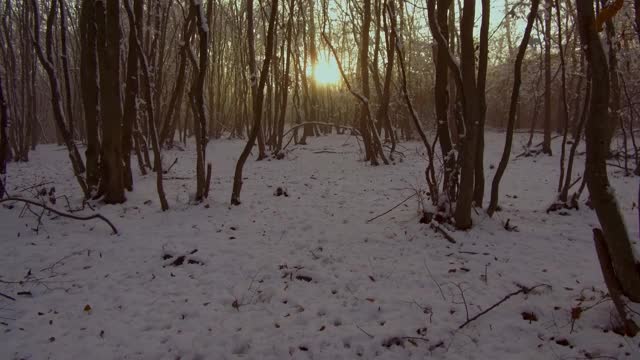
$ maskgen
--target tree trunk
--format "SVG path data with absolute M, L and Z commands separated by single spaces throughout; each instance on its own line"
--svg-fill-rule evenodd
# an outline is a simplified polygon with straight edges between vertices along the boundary
M 566 148 L 569 131 L 569 113 L 567 97 L 566 65 L 563 41 L 564 41 L 563 36 L 560 9 L 560 5 L 557 0 L 555 5 L 556 11 L 556 15 L 558 31 L 558 36 L 561 79 L 561 94 L 562 100 L 561 104 L 562 108 L 561 110 L 563 130 L 560 158 L 560 174 L 557 191 L 560 196 L 559 201 L 563 203 L 567 201 L 567 198 L 562 199 L 562 191 L 565 172 L 565 166 Z
M 86 133 L 87 147 L 85 153 L 86 158 L 87 184 L 91 196 L 95 195 L 99 181 L 99 153 L 98 122 L 99 110 L 98 87 L 97 80 L 98 76 L 97 53 L 97 46 L 96 9 L 94 0 L 82 0 L 80 19 L 81 51 L 80 71 L 82 98 L 83 102 Z
M 608 51 L 608 61 L 611 85 L 610 110 L 610 117 L 605 140 L 607 145 L 607 149 L 610 149 L 612 141 L 615 135 L 616 130 L 621 121 L 620 110 L 621 97 L 619 71 L 617 53 L 616 34 L 614 24 L 612 19 L 606 20 L 606 36 Z
M 539 0 L 532 0 L 531 10 L 527 19 L 527 23 L 523 37 L 517 53 L 514 68 L 514 80 L 511 97 L 505 143 L 501 159 L 493 179 L 492 183 L 490 203 L 487 211 L 489 216 L 492 216 L 498 207 L 499 185 L 509 161 L 511 150 L 516 117 L 516 113 L 518 105 L 520 88 L 522 80 L 522 64 L 528 45 L 533 25 L 537 16 L 539 4 Z
M 592 202 L 601 225 L 604 237 L 616 277 L 619 281 L 623 292 L 632 302 L 640 302 L 640 275 L 637 270 L 634 256 L 628 233 L 613 190 L 609 182 L 606 165 L 608 150 L 606 146 L 605 138 L 607 129 L 610 83 L 606 56 L 599 36 L 595 28 L 595 20 L 593 4 L 587 1 L 578 1 L 576 4 L 581 41 L 586 55 L 586 59 L 592 68 L 599 71 L 591 71 L 592 89 L 589 113 L 586 128 L 586 164 L 585 175 Z
M 363 0 L 363 21 L 361 29 L 359 49 L 359 64 L 362 96 L 369 101 L 370 94 L 369 81 L 369 42 L 371 18 L 371 0 Z M 368 125 L 367 112 L 368 103 L 363 102 L 361 105 L 359 126 L 365 150 L 365 161 L 370 161 L 373 166 L 378 165 L 377 157 L 373 147 L 372 135 Z
M 488 64 L 490 12 L 490 0 L 482 0 L 482 16 L 480 32 L 479 59 L 477 81 L 477 113 L 478 119 L 474 169 L 474 192 L 473 197 L 475 206 L 482 207 L 484 196 L 485 179 L 484 178 L 484 132 L 486 113 L 486 81 Z
M 436 57 L 435 89 L 434 90 L 436 115 L 438 136 L 443 159 L 444 175 L 442 189 L 447 198 L 450 203 L 455 200 L 455 185 L 451 175 L 455 169 L 455 156 L 452 152 L 453 148 L 449 130 L 448 112 L 449 108 L 448 73 L 447 57 L 449 36 L 448 23 L 448 14 L 452 1 L 450 0 L 438 0 L 437 5 L 437 18 L 439 27 L 442 35 L 447 42 L 443 44 L 437 44 Z
M 195 25 L 193 8 L 190 7 L 189 14 L 186 19 L 183 29 L 180 51 L 180 60 L 176 82 L 171 95 L 167 111 L 163 122 L 159 140 L 161 146 L 164 146 L 167 142 L 171 142 L 178 122 L 180 117 L 180 101 L 182 100 L 186 79 L 186 72 L 187 52 L 191 37 L 195 29 Z
M 138 54 L 142 72 L 144 85 L 144 100 L 148 103 L 146 108 L 148 118 L 150 135 L 154 152 L 154 166 L 156 173 L 156 185 L 162 211 L 168 210 L 169 208 L 163 186 L 163 175 L 161 153 L 155 124 L 153 104 L 151 79 L 149 69 L 148 61 L 140 40 L 136 31 L 132 31 L 135 36 L 136 53 Z M 130 29 L 135 29 L 139 28 L 138 21 L 132 10 L 128 0 L 124 0 L 124 5 L 129 21 Z
M 62 57 L 63 73 L 65 86 L 66 108 L 68 125 L 70 134 L 74 139 L 75 128 L 75 124 L 73 115 L 73 111 L 71 85 L 72 87 L 69 66 L 69 58 L 67 42 L 67 25 L 65 5 L 65 0 L 59 0 L 60 16 L 60 33 L 62 53 Z
M 36 0 L 31 1 L 34 12 L 34 42 L 39 60 L 46 72 L 49 80 L 51 92 L 51 100 L 53 109 L 54 117 L 57 127 L 61 134 L 68 151 L 74 174 L 82 190 L 85 197 L 89 196 L 88 188 L 82 175 L 85 170 L 81 157 L 70 133 L 67 128 L 64 113 L 62 106 L 62 98 L 60 90 L 60 84 L 57 77 L 53 63 L 53 27 L 55 20 L 57 4 L 56 0 L 51 1 L 50 13 L 47 20 L 46 41 L 46 56 L 40 45 L 40 20 Z
M 4 85 L 1 73 L 0 76 L 0 175 L 6 175 L 6 165 L 8 160 L 9 152 L 9 147 L 7 129 L 8 131 L 9 118 L 8 105 L 5 96 Z M 1 183 L 0 186 L 0 200 L 4 195 L 5 189 Z
M 262 109 L 262 104 L 264 96 L 264 89 L 268 77 L 271 59 L 273 55 L 274 42 L 275 22 L 277 16 L 278 0 L 272 0 L 271 5 L 271 12 L 269 20 L 269 25 L 266 42 L 265 57 L 260 75 L 259 82 L 256 87 L 255 101 L 253 103 L 253 113 L 254 123 L 246 145 L 241 154 L 236 165 L 231 200 L 232 205 L 240 205 L 240 195 L 243 181 L 242 176 L 243 167 L 254 145 L 261 127 Z M 249 61 L 254 65 L 250 67 L 252 84 L 258 80 L 255 63 L 255 48 L 253 32 L 253 0 L 247 0 L 248 38 L 250 57 Z
M 552 155 L 551 144 L 551 16 L 553 5 L 552 0 L 545 0 L 544 29 L 544 43 L 545 41 L 544 60 L 545 86 L 544 97 L 544 134 L 542 152 L 551 156 Z
M 129 191 L 133 191 L 133 182 L 131 164 L 131 153 L 133 145 L 133 137 L 132 133 L 133 129 L 133 124 L 137 121 L 138 111 L 137 101 L 138 97 L 139 81 L 139 73 L 138 64 L 139 54 L 137 53 L 136 38 L 141 37 L 142 31 L 141 24 L 137 24 L 137 27 L 129 30 L 129 44 L 127 62 L 127 68 L 125 98 L 122 135 L 122 149 L 124 168 L 124 178 L 125 186 Z M 134 13 L 136 18 L 141 18 L 143 15 L 143 0 L 133 0 Z
M 384 127 L 387 138 L 390 140 L 391 144 L 390 158 L 393 159 L 393 152 L 395 151 L 396 143 L 396 138 L 393 131 L 389 115 L 389 109 L 391 97 L 391 89 L 394 65 L 395 61 L 395 52 L 397 33 L 395 27 L 390 25 L 395 23 L 395 18 L 390 20 L 388 25 L 385 20 L 384 28 L 387 35 L 386 39 L 387 43 L 387 61 L 380 105 L 377 116 L 379 127 Z M 391 11 L 383 13 L 388 15 L 383 18 L 391 17 L 395 17 L 395 4 L 394 0 L 388 0 L 387 5 L 390 10 Z
M 199 202 L 207 197 L 208 184 L 206 182 L 207 176 L 205 173 L 206 153 L 206 149 L 208 141 L 207 130 L 207 121 L 204 100 L 204 88 L 207 69 L 209 65 L 208 50 L 208 32 L 209 28 L 206 19 L 202 3 L 192 0 L 192 6 L 195 10 L 195 16 L 197 24 L 199 40 L 199 63 L 195 64 L 195 59 L 193 59 L 194 69 L 196 75 L 193 80 L 191 94 L 194 112 L 194 123 L 197 158 L 196 159 L 196 192 L 195 201 Z M 209 1 L 207 13 L 211 14 L 211 1 Z
M 120 77 L 120 44 L 121 34 L 120 21 L 120 0 L 108 0 L 105 2 L 96 2 L 96 8 L 98 27 L 98 45 L 100 80 L 100 103 L 102 136 L 101 161 L 101 172 L 100 193 L 103 197 L 103 201 L 108 204 L 122 203 L 126 200 L 124 190 L 124 171 L 122 161 L 122 112 Z
M 460 136 L 461 149 L 460 160 L 461 174 L 459 192 L 454 216 L 457 229 L 468 230 L 472 225 L 471 213 L 474 191 L 476 144 L 476 136 L 479 119 L 476 81 L 474 36 L 473 38 L 475 15 L 475 0 L 465 0 L 460 29 L 461 51 L 461 71 L 463 96 L 465 100 L 463 111 L 464 117 L 464 132 Z

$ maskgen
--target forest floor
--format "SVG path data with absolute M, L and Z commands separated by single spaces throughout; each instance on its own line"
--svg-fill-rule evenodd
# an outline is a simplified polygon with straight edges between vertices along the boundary
M 255 153 L 246 165 L 241 207 L 229 207 L 233 169 L 244 142 L 227 140 L 211 141 L 207 154 L 214 167 L 210 201 L 196 206 L 189 202 L 195 187 L 193 149 L 164 151 L 165 167 L 179 160 L 166 176 L 165 187 L 171 210 L 161 213 L 155 189 L 155 175 L 140 176 L 136 168 L 135 188 L 123 205 L 94 204 L 96 210 L 111 220 L 121 233 L 116 235 L 100 220 L 80 221 L 44 214 L 40 225 L 36 216 L 19 203 L 0 205 L 0 292 L 16 299 L 0 298 L 0 359 L 406 359 L 410 358 L 473 359 L 640 359 L 640 340 L 622 337 L 612 332 L 613 306 L 607 297 L 590 230 L 598 224 L 595 214 L 581 201 L 581 209 L 549 214 L 545 211 L 553 201 L 559 173 L 559 138 L 554 141 L 555 156 L 513 158 L 501 186 L 501 210 L 491 219 L 478 209 L 471 232 L 459 232 L 446 228 L 457 243 L 453 244 L 420 220 L 417 197 L 372 222 L 367 220 L 390 209 L 423 187 L 425 160 L 418 143 L 403 143 L 400 149 L 405 157 L 394 165 L 373 167 L 363 163 L 354 137 L 336 135 L 309 139 L 310 145 L 292 147 L 285 159 L 255 162 Z M 9 164 L 8 189 L 11 195 L 33 198 L 35 189 L 55 187 L 56 196 L 67 195 L 72 208 L 82 204 L 64 147 L 43 144 L 31 156 L 31 162 Z M 612 180 L 633 239 L 638 239 L 637 180 L 611 168 Z M 489 133 L 486 142 L 487 192 L 503 146 L 503 134 Z M 460 329 L 463 322 L 524 287 L 535 289 L 518 293 Z M 517 136 L 513 155 L 521 153 L 526 136 Z M 582 173 L 584 155 L 580 155 L 575 173 Z M 66 210 L 66 200 L 59 198 L 56 208 Z M 274 196 L 280 186 L 289 196 Z M 92 214 L 89 208 L 74 214 Z

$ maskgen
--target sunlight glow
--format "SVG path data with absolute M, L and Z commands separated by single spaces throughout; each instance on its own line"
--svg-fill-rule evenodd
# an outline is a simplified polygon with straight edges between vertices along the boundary
M 341 75 L 336 60 L 327 53 L 320 53 L 318 57 L 318 61 L 313 67 L 309 66 L 306 71 L 308 77 L 312 77 L 316 84 L 322 86 L 330 86 L 339 84 L 341 80 Z

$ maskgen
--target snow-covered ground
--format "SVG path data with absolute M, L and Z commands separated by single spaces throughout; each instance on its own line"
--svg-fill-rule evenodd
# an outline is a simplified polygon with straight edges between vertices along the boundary
M 15 298 L 15 302 L 0 296 L 0 359 L 411 359 L 525 359 L 640 358 L 639 340 L 621 337 L 610 331 L 614 310 L 611 302 L 603 298 L 606 292 L 594 249 L 591 228 L 598 225 L 594 212 L 584 206 L 563 216 L 544 212 L 554 197 L 558 174 L 559 156 L 512 159 L 502 184 L 501 203 L 504 209 L 491 219 L 478 209 L 473 230 L 465 232 L 448 231 L 457 241 L 454 245 L 427 225 L 420 224 L 416 197 L 369 224 L 367 220 L 387 210 L 423 187 L 425 160 L 418 143 L 405 143 L 400 149 L 406 157 L 391 166 L 372 167 L 361 161 L 355 138 L 334 136 L 310 139 L 310 145 L 295 147 L 284 160 L 248 161 L 241 206 L 229 208 L 233 168 L 243 145 L 241 141 L 212 141 L 207 150 L 214 167 L 211 195 L 207 204 L 193 205 L 188 202 L 194 187 L 194 150 L 164 152 L 165 167 L 179 158 L 164 182 L 171 211 L 160 212 L 153 174 L 142 177 L 136 172 L 135 188 L 123 206 L 95 205 L 95 209 L 113 221 L 121 235 L 112 235 L 107 225 L 98 221 L 81 222 L 45 214 L 37 232 L 37 217 L 28 212 L 21 215 L 23 204 L 0 207 L 0 292 Z M 28 163 L 9 165 L 8 189 L 13 196 L 32 197 L 31 191 L 22 188 L 45 182 L 56 188 L 56 195 L 69 195 L 73 208 L 82 203 L 64 148 L 41 145 Z M 611 173 L 633 239 L 638 239 L 637 178 Z M 487 181 L 489 185 L 502 148 L 503 134 L 487 134 Z M 531 292 L 515 295 L 459 330 L 459 325 L 522 287 L 540 286 Z M 521 152 L 524 135 L 515 140 L 514 156 Z M 288 196 L 273 196 L 279 186 L 286 189 Z M 580 157 L 575 171 L 582 173 L 584 156 Z M 572 308 L 584 309 L 572 322 Z M 66 202 L 59 198 L 56 207 L 65 210 Z M 506 231 L 506 220 L 519 231 Z

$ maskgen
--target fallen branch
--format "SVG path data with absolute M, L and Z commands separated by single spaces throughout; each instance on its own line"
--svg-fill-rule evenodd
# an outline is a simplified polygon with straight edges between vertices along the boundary
M 389 213 L 397 208 L 403 204 L 417 195 L 417 193 L 415 193 L 405 199 L 401 202 L 396 205 L 390 209 L 381 214 L 374 217 L 366 221 L 366 223 L 369 223 Z
M 431 228 L 435 231 L 443 235 L 447 241 L 448 241 L 453 244 L 455 244 L 457 243 L 455 239 L 440 226 L 432 222 L 431 224 Z
M 497 307 L 512 297 L 519 294 L 527 294 L 537 288 L 542 287 L 551 287 L 550 285 L 544 284 L 540 284 L 532 287 L 526 287 L 522 286 L 518 291 L 515 291 L 507 295 L 499 301 L 491 306 L 485 310 L 470 318 L 457 328 L 459 329 L 463 328 L 473 321 Z
M 79 216 L 67 213 L 65 213 L 32 200 L 14 197 L 8 197 L 0 200 L 0 204 L 1 203 L 12 201 L 16 201 L 40 207 L 57 215 L 68 218 L 76 220 L 80 220 L 84 221 L 94 219 L 100 219 L 108 224 L 111 228 L 114 234 L 118 234 L 118 231 L 111 221 L 110 222 L 107 218 L 100 214 L 94 214 L 87 216 Z

